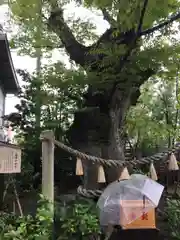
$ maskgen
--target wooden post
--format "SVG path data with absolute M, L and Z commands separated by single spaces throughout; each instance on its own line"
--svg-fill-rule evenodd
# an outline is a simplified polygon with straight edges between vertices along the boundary
M 53 144 L 54 135 L 53 131 L 49 130 L 47 130 L 42 132 L 40 137 L 42 140 L 42 193 L 43 195 L 47 200 L 53 204 L 54 202 L 54 142 Z M 52 139 L 53 140 L 48 140 L 48 139 Z
M 42 132 L 40 137 L 42 140 L 42 193 L 44 197 L 48 200 L 50 204 L 50 208 L 52 215 L 52 220 L 53 218 L 52 225 L 52 238 L 53 240 L 55 239 L 54 234 L 55 234 L 54 223 L 54 144 L 53 139 L 54 141 L 54 135 L 53 131 L 49 130 L 46 130 Z

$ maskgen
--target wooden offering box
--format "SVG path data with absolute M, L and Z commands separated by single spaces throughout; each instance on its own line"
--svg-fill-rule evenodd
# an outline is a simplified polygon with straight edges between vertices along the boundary
M 152 229 L 156 228 L 155 221 L 155 209 L 150 210 L 148 213 L 146 213 L 142 216 L 136 220 L 129 224 L 123 227 L 123 229 Z
M 143 213 L 141 217 L 137 218 L 136 217 L 139 212 L 142 212 L 142 201 L 140 200 L 126 200 L 125 202 L 120 204 L 121 208 L 120 213 L 120 225 L 123 226 L 123 229 L 154 229 L 156 228 L 155 219 L 155 209 L 151 207 L 150 203 L 146 201 L 145 205 L 147 210 L 145 213 Z M 127 212 L 129 216 L 132 217 L 131 223 L 129 224 L 125 223 L 128 221 L 125 221 L 125 216 L 124 212 L 125 210 L 127 215 Z M 128 208 L 126 212 L 125 208 Z M 134 218 L 135 220 L 132 219 Z M 149 206 L 148 205 L 149 203 Z M 149 210 L 148 209 L 149 207 Z

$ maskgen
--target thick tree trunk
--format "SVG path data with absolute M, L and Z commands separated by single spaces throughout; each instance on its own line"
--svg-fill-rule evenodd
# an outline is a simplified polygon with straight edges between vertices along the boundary
M 124 146 L 124 128 L 125 118 L 128 110 L 131 105 L 135 105 L 140 94 L 140 85 L 154 73 L 150 68 L 144 71 L 139 71 L 137 75 L 134 78 L 134 83 L 132 83 L 133 77 L 125 79 L 117 82 L 124 82 L 124 84 L 117 85 L 115 86 L 113 81 L 109 80 L 109 85 L 99 89 L 91 86 L 85 96 L 85 110 L 82 110 L 76 113 L 74 117 L 74 121 L 68 133 L 71 144 L 77 149 L 95 156 L 100 156 L 105 159 L 115 159 L 121 161 L 125 161 Z M 85 184 L 85 188 L 97 188 L 97 165 L 86 162 L 86 167 Z M 122 169 L 109 167 L 106 169 L 106 178 L 108 183 L 118 179 Z M 100 81 L 102 76 L 100 75 Z
M 101 157 L 102 155 L 101 151 L 103 139 L 102 141 L 102 133 L 106 133 L 108 127 L 106 126 L 109 121 L 108 116 L 104 114 L 101 113 L 99 108 L 87 108 L 85 109 L 75 113 L 74 120 L 74 121 L 71 127 L 68 132 L 68 136 L 69 140 L 73 147 L 81 151 L 94 156 Z M 97 169 L 98 165 L 97 164 L 93 164 L 89 161 L 83 162 L 84 164 L 85 171 L 84 180 L 84 184 L 85 188 L 92 189 L 94 189 L 98 187 L 97 178 Z
M 76 113 L 74 117 L 74 121 L 68 133 L 69 139 L 74 148 L 78 149 L 81 151 L 99 157 L 97 156 L 107 159 L 118 159 L 121 161 L 125 161 L 124 148 L 124 141 L 123 137 L 124 129 L 124 120 L 127 112 L 130 105 L 130 94 L 120 96 L 120 93 L 116 93 L 119 100 L 116 99 L 116 104 L 112 104 L 110 109 L 107 104 L 105 108 L 100 106 L 92 108 L 93 107 L 87 107 L 83 112 L 82 110 Z M 84 187 L 89 189 L 93 189 L 98 187 L 97 180 L 97 167 L 99 166 L 88 161 L 84 163 L 85 165 L 85 172 Z M 117 180 L 120 174 L 121 169 L 110 167 L 105 169 L 106 173 L 107 183 Z M 85 104 L 89 105 L 88 104 L 90 100 Z
M 125 161 L 125 142 L 124 135 L 125 137 L 124 127 L 125 119 L 126 115 L 131 103 L 131 92 L 128 88 L 128 91 L 124 89 L 124 91 L 117 89 L 114 94 L 112 98 L 110 108 L 109 110 L 110 120 L 111 121 L 110 128 L 106 130 L 109 132 L 108 139 L 109 144 L 108 145 L 108 154 L 102 157 L 109 159 L 117 159 L 120 161 Z M 120 177 L 120 174 L 122 169 L 115 167 L 117 168 L 112 167 L 112 168 L 107 169 L 107 182 L 109 183 L 116 180 Z

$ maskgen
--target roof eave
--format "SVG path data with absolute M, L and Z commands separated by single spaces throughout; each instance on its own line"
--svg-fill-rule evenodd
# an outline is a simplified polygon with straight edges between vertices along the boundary
M 13 76 L 15 84 L 16 87 L 13 89 L 7 89 L 7 94 L 16 94 L 18 93 L 20 88 L 16 73 L 12 59 L 10 49 L 9 43 L 7 37 L 8 36 L 4 33 L 0 33 L 0 40 L 4 40 L 5 42 L 7 52 L 10 66 L 12 71 Z

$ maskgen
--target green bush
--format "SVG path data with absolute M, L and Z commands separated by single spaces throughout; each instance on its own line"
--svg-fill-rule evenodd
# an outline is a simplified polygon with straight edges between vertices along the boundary
M 54 236 L 54 231 L 57 232 L 56 239 L 60 240 L 71 239 L 85 239 L 89 235 L 98 235 L 100 232 L 98 220 L 95 205 L 93 202 L 87 201 L 79 201 L 71 202 L 67 207 L 63 208 L 59 204 L 55 206 L 55 227 L 53 230 L 52 225 L 53 219 L 51 205 L 45 200 L 41 197 L 39 204 L 40 205 L 35 216 L 30 216 L 30 215 L 22 217 L 11 214 L 3 213 L 0 216 L 0 240 L 48 240 L 52 239 L 52 233 Z
M 0 219 L 0 239 L 3 240 L 25 240 L 23 239 L 30 240 L 49 240 L 52 233 L 51 227 L 53 219 L 52 216 L 52 212 L 50 208 L 51 207 L 49 203 L 42 198 L 39 202 L 39 207 L 37 210 L 37 214 L 34 216 L 30 216 L 30 215 L 22 217 L 13 215 L 14 214 L 7 214 L 5 213 L 1 214 Z
M 58 228 L 59 229 L 58 234 L 59 235 L 57 239 L 59 240 L 72 239 L 85 239 L 87 236 L 92 235 L 97 235 L 100 233 L 100 229 L 97 215 L 96 208 L 94 203 L 90 201 L 82 201 L 78 200 L 78 201 L 71 202 L 65 209 L 59 207 L 55 208 L 59 211 L 57 212 L 56 213 L 56 228 Z
M 168 227 L 170 231 L 171 237 L 175 240 L 180 240 L 180 200 L 169 200 L 168 198 L 167 203 L 166 213 L 167 215 Z

